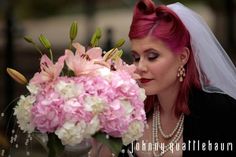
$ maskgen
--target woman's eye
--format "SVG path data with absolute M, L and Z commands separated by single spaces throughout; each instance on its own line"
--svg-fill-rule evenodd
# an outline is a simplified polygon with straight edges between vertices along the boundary
M 140 59 L 140 57 L 136 55 L 133 55 L 133 60 L 134 62 L 138 62 Z
M 148 60 L 152 61 L 159 57 L 159 54 L 155 53 L 151 53 L 149 54 L 148 55 Z

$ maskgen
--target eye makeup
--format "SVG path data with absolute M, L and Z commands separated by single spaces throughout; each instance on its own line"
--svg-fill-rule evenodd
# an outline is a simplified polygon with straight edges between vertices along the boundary
M 144 58 L 145 58 L 149 61 L 153 61 L 157 59 L 160 55 L 160 54 L 157 50 L 153 49 L 148 49 L 144 51 L 143 52 Z M 140 59 L 140 54 L 133 50 L 131 51 L 133 59 L 134 62 L 138 62 Z

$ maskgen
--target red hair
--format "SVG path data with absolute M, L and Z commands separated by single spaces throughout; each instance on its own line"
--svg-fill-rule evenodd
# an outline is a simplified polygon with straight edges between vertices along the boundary
M 183 82 L 181 83 L 179 92 L 178 93 L 177 98 L 175 102 L 175 112 L 178 116 L 181 112 L 188 114 L 189 112 L 188 104 L 188 100 L 189 94 L 191 87 L 199 88 L 201 87 L 199 79 L 199 76 L 194 59 L 190 43 L 190 35 L 188 31 L 182 22 L 176 14 L 172 10 L 167 7 L 163 5 L 156 6 L 151 0 L 142 0 L 136 4 L 134 11 L 133 19 L 130 28 L 129 36 L 130 40 L 143 38 L 147 36 L 152 36 L 161 40 L 171 49 L 173 53 L 177 53 L 181 51 L 185 46 L 190 50 L 190 54 L 189 59 L 185 66 L 184 66 L 186 71 L 186 75 Z M 145 102 L 145 107 L 146 113 L 152 112 L 154 101 L 156 101 L 156 96 L 148 96 Z

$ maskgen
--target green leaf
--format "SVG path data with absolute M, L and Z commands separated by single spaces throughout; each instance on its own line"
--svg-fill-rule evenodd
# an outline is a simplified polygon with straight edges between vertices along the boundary
M 70 29 L 70 40 L 72 41 L 76 38 L 78 30 L 78 26 L 76 21 L 74 21 L 71 26 Z
M 98 141 L 104 144 L 117 156 L 118 156 L 122 148 L 123 143 L 122 142 L 121 138 L 117 138 L 111 137 L 109 135 L 109 139 L 106 138 L 106 134 L 102 132 L 98 132 L 94 135 L 92 136 Z
M 49 150 L 48 155 L 48 157 L 59 157 L 62 152 L 63 152 L 64 148 L 64 146 L 62 144 L 60 139 L 53 133 L 49 133 L 48 136 L 48 141 L 47 146 Z

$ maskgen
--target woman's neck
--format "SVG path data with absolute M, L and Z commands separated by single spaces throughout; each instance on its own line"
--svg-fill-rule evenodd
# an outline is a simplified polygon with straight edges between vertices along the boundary
M 162 115 L 173 117 L 175 117 L 175 102 L 178 94 L 179 88 L 179 84 L 175 85 L 177 86 L 173 86 L 173 87 L 158 94 L 158 98 L 160 107 L 160 111 Z

